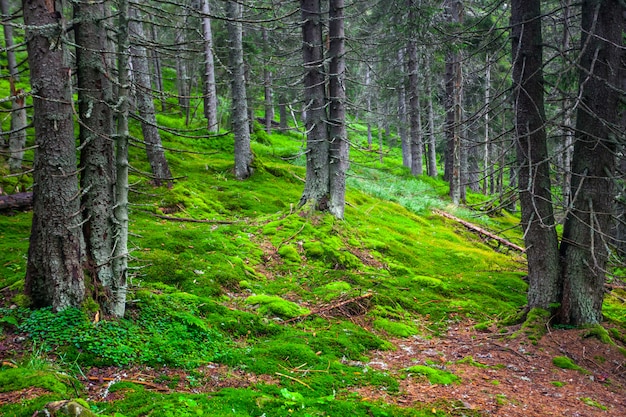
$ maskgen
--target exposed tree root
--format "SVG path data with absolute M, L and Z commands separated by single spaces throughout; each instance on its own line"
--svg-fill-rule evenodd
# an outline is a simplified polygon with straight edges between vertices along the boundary
M 368 293 L 363 295 L 345 300 L 328 304 L 313 310 L 309 313 L 298 316 L 282 322 L 284 324 L 302 320 L 313 315 L 325 316 L 323 315 L 350 317 L 361 315 L 368 311 L 369 306 L 368 299 L 375 295 L 372 293 Z

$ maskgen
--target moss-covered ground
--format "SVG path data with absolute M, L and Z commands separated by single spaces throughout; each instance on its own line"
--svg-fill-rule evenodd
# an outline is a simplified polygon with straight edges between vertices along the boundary
M 254 137 L 255 171 L 250 180 L 238 181 L 232 177 L 233 145 L 231 135 L 208 139 L 186 138 L 162 132 L 172 173 L 178 178 L 171 189 L 152 187 L 147 177 L 133 176 L 130 239 L 132 269 L 126 318 L 117 321 L 97 318 L 97 306 L 91 305 L 54 314 L 48 310 L 31 311 L 22 292 L 31 214 L 26 211 L 0 216 L 0 289 L 3 299 L 0 311 L 1 347 L 0 394 L 17 393 L 9 403 L 0 401 L 0 415 L 31 416 L 49 401 L 83 397 L 94 412 L 110 416 L 422 416 L 447 415 L 455 408 L 419 402 L 405 408 L 355 394 L 363 386 L 398 396 L 398 377 L 420 376 L 441 384 L 461 383 L 456 375 L 418 364 L 397 375 L 365 366 L 372 353 L 395 348 L 390 338 L 429 338 L 443 335 L 449 326 L 472 322 L 486 327 L 516 313 L 525 304 L 524 259 L 520 254 L 486 241 L 452 221 L 433 213 L 434 208 L 448 211 L 520 243 L 516 216 L 503 212 L 491 216 L 449 206 L 446 183 L 434 178 L 413 178 L 401 164 L 399 149 L 385 149 L 384 163 L 379 163 L 377 149 L 367 149 L 364 130 L 357 125 L 351 132 L 353 162 L 348 185 L 345 221 L 297 208 L 305 177 L 302 134 L 295 132 L 267 134 L 257 130 Z M 99 382 L 108 386 L 106 401 L 89 395 L 87 373 L 92 369 L 121 370 L 142 367 L 152 370 L 175 369 L 185 373 L 186 389 L 163 392 L 149 384 L 123 379 Z M 206 390 L 210 376 L 198 370 L 214 365 L 227 368 L 229 373 L 247 375 L 248 383 Z M 612 336 L 625 335 L 623 302 L 608 297 L 606 312 L 617 324 Z M 149 170 L 142 150 L 137 146 L 132 153 L 133 165 L 140 171 Z M 159 123 L 178 128 L 179 115 L 159 115 Z M 480 206 L 482 196 L 470 196 Z M 15 178 L 2 185 L 7 191 Z M 132 134 L 141 136 L 134 124 Z

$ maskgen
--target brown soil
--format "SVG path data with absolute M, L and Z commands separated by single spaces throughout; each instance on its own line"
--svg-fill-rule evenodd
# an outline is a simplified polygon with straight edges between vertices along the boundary
M 567 416 L 571 417 L 626 416 L 626 357 L 614 346 L 604 344 L 594 338 L 583 338 L 585 330 L 551 330 L 536 346 L 521 337 L 513 339 L 498 333 L 479 333 L 466 323 L 452 326 L 444 337 L 428 339 L 417 337 L 393 340 L 397 350 L 376 352 L 367 365 L 375 369 L 387 371 L 392 375 L 407 376 L 400 381 L 400 393 L 391 394 L 367 387 L 357 390 L 365 398 L 376 399 L 406 407 L 422 403 L 435 404 L 453 415 L 521 417 L 536 416 Z M 403 369 L 428 363 L 461 377 L 461 384 L 433 385 L 424 377 L 409 375 Z M 555 356 L 567 356 L 590 373 L 558 368 L 551 362 Z M 457 362 L 470 356 L 485 367 Z

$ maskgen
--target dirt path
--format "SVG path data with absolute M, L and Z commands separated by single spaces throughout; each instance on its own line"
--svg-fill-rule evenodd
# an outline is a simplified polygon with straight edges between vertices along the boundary
M 603 416 L 626 416 L 626 357 L 614 346 L 603 344 L 595 338 L 583 338 L 584 330 L 564 330 L 552 331 L 535 346 L 520 338 L 512 340 L 498 333 L 478 333 L 466 325 L 452 326 L 444 338 L 425 339 L 418 337 L 394 340 L 398 350 L 376 352 L 367 366 L 395 374 L 407 374 L 402 370 L 413 365 L 436 364 L 462 378 L 460 384 L 433 385 L 423 376 L 409 376 L 400 380 L 400 394 L 388 394 L 367 388 L 360 389 L 359 393 L 366 398 L 377 399 L 407 407 L 418 402 L 438 404 L 452 415 L 464 416 L 489 415 L 507 417 L 552 416 L 584 417 Z M 551 361 L 556 356 L 567 356 L 590 373 L 586 374 L 579 371 L 558 368 Z M 471 357 L 485 368 L 472 363 L 467 359 L 462 364 L 457 361 Z

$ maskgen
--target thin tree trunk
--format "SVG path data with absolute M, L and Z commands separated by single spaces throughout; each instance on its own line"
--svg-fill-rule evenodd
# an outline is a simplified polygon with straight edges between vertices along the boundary
M 112 88 L 109 74 L 105 65 L 107 32 L 104 23 L 105 14 L 103 2 L 75 3 L 74 10 L 76 20 L 75 31 L 78 88 L 78 111 L 80 119 L 80 131 L 79 138 L 81 145 L 80 159 L 83 214 L 83 230 L 86 246 L 86 253 L 91 273 L 98 285 L 93 289 L 95 298 L 101 305 L 105 313 L 115 315 L 120 311 L 120 307 L 110 303 L 114 300 L 110 295 L 115 288 L 115 280 L 111 256 L 114 245 L 114 229 L 113 216 L 115 171 L 113 137 L 113 117 L 110 106 L 112 102 Z M 121 309 L 123 315 L 123 305 Z
M 189 71 L 188 66 L 188 57 L 184 50 L 186 47 L 186 33 L 188 18 L 188 12 L 186 8 L 183 8 L 182 24 L 176 28 L 176 44 L 179 50 L 175 57 L 176 62 L 178 99 L 179 105 L 181 109 L 181 114 L 185 116 L 186 125 L 189 125 L 190 115 L 190 100 L 191 96 Z
M 491 145 L 490 138 L 490 103 L 491 97 L 490 93 L 491 87 L 491 63 L 490 56 L 487 52 L 486 57 L 485 82 L 484 111 L 484 133 L 483 176 L 483 194 L 488 196 L 489 190 L 488 186 L 493 173 L 491 161 L 490 149 Z
M 171 186 L 172 176 L 165 155 L 157 125 L 146 49 L 141 43 L 145 41 L 145 35 L 139 12 L 135 7 L 130 7 L 130 15 L 129 30 L 135 38 L 130 47 L 132 66 L 132 73 L 134 81 L 137 107 L 140 116 L 147 156 L 153 175 L 153 180 L 156 186 L 166 185 Z
M 19 81 L 19 72 L 14 48 L 13 27 L 11 24 L 3 24 L 4 38 L 6 50 L 8 68 L 10 77 L 15 81 Z M 9 4 L 9 0 L 0 0 L 0 12 L 1 12 L 3 21 L 7 21 L 11 18 L 11 13 Z
M 550 309 L 559 298 L 558 280 L 559 268 L 558 244 L 553 213 L 548 155 L 545 126 L 541 23 L 540 0 L 514 0 L 511 9 L 513 68 L 513 86 L 514 90 L 516 147 L 519 181 L 519 194 L 521 206 L 521 223 L 523 228 L 528 262 L 528 308 Z
M 8 146 L 9 158 L 8 163 L 11 174 L 21 172 L 25 145 L 26 143 L 27 113 L 25 105 L 24 89 L 15 89 L 13 77 L 10 80 L 12 99 L 11 126 L 8 142 Z
M 279 96 L 279 101 L 278 105 L 279 109 L 279 127 L 281 131 L 286 131 L 288 127 L 287 118 L 288 120 L 287 109 L 286 98 L 284 95 L 280 95 L 282 96 Z
M 305 123 L 307 135 L 306 156 L 306 174 L 304 191 L 299 206 L 309 203 L 318 210 L 327 210 L 329 202 L 329 172 L 328 168 L 329 154 L 329 145 L 327 125 L 325 87 L 325 78 L 323 65 L 324 59 L 322 35 L 322 21 L 320 0 L 300 0 L 302 18 L 303 50 L 303 59 L 305 72 L 304 81 Z
M 349 164 L 349 144 L 347 136 L 345 121 L 346 83 L 344 13 L 344 0 L 329 0 L 329 35 L 330 41 L 329 56 L 330 60 L 329 69 L 329 96 L 330 105 L 329 114 L 330 136 L 329 163 L 330 187 L 330 201 L 329 210 L 337 219 L 343 219 L 345 206 L 346 175 Z
M 270 65 L 271 59 L 271 54 L 268 48 L 269 44 L 269 38 L 267 28 L 263 26 L 262 31 L 262 38 L 264 43 L 265 49 L 264 53 L 266 57 L 263 70 L 264 76 L 264 95 L 265 117 L 265 128 L 267 133 L 270 134 L 272 129 L 272 124 L 274 117 L 272 82 L 272 73 Z
M 409 137 L 407 130 L 407 119 L 406 102 L 407 104 L 406 91 L 404 81 L 402 81 L 399 85 L 397 90 L 398 98 L 398 133 L 400 137 L 401 143 L 403 166 L 410 168 L 411 166 L 411 152 L 410 154 L 411 147 Z M 404 73 L 404 50 L 400 49 L 398 52 L 398 66 Z M 404 76 L 400 78 L 404 80 Z
M 429 176 L 435 178 L 438 176 L 436 145 L 435 124 L 435 116 L 433 107 L 432 86 L 431 87 L 432 78 L 429 74 L 426 81 L 426 94 L 428 102 L 428 174 Z M 429 64 L 426 68 L 430 68 Z
M 419 89 L 418 59 L 417 52 L 417 46 L 415 40 L 410 40 L 407 46 L 409 89 L 408 87 L 409 102 L 410 138 L 411 172 L 415 177 L 423 174 L 423 144 L 422 137 Z
M 372 108 L 371 103 L 371 92 L 370 94 L 371 88 L 371 70 L 369 64 L 366 63 L 365 85 L 366 103 L 366 111 L 367 129 L 367 133 L 368 149 L 372 149 L 372 137 L 371 116 L 371 112 Z
M 576 128 L 572 168 L 572 183 L 571 190 L 572 204 L 565 221 L 561 249 L 563 276 L 563 293 L 558 317 L 560 322 L 577 325 L 600 323 L 602 319 L 602 307 L 610 231 L 612 223 L 617 140 L 622 134 L 619 124 L 619 109 L 621 94 L 615 87 L 619 85 L 621 50 L 625 8 L 619 0 L 600 1 L 592 0 L 582 0 L 582 47 L 579 83 L 579 96 L 581 101 L 577 107 Z
M 62 24 L 64 10 L 57 10 L 54 2 L 42 0 L 30 0 L 23 9 L 26 34 L 31 86 L 33 90 L 34 123 L 36 148 L 35 152 L 33 181 L 34 185 L 33 214 L 25 282 L 25 289 L 35 307 L 52 306 L 55 311 L 81 306 L 85 295 L 84 270 L 84 244 L 81 230 L 80 205 L 73 117 L 70 66 L 66 59 L 66 49 Z
M 228 0 L 226 7 L 227 15 L 229 19 L 227 23 L 229 39 L 229 47 L 230 67 L 232 80 L 232 119 L 235 145 L 234 150 L 235 163 L 234 172 L 236 178 L 241 180 L 249 177 L 252 173 L 252 168 L 251 166 L 253 158 L 250 146 L 250 130 L 246 90 L 245 71 L 245 66 L 243 56 L 243 26 L 241 22 L 242 14 L 242 8 L 240 4 L 233 0 Z
M 116 229 L 113 256 L 113 269 L 115 278 L 111 304 L 116 307 L 114 314 L 121 318 L 124 314 L 127 290 L 128 260 L 129 204 L 128 200 L 129 184 L 128 178 L 129 168 L 128 150 L 129 144 L 129 129 L 128 124 L 130 99 L 130 79 L 129 74 L 130 58 L 129 21 L 130 9 L 128 0 L 118 0 L 118 20 L 117 24 L 118 58 L 118 93 L 116 109 L 117 116 L 116 149 L 116 171 L 114 216 Z
M 218 109 L 217 94 L 215 74 L 214 56 L 213 51 L 213 38 L 211 26 L 210 9 L 210 5 L 209 0 L 202 0 L 202 20 L 204 40 L 205 65 L 204 70 L 204 114 L 207 120 L 208 130 L 216 132 L 219 131 L 218 119 L 217 115 Z
M 154 82 L 157 92 L 161 107 L 161 111 L 165 112 L 167 109 L 167 105 L 163 81 L 162 66 L 160 54 L 158 48 L 151 49 L 154 74 L 153 75 Z M 158 39 L 156 31 L 156 27 L 155 23 L 150 25 L 151 41 L 158 45 Z

